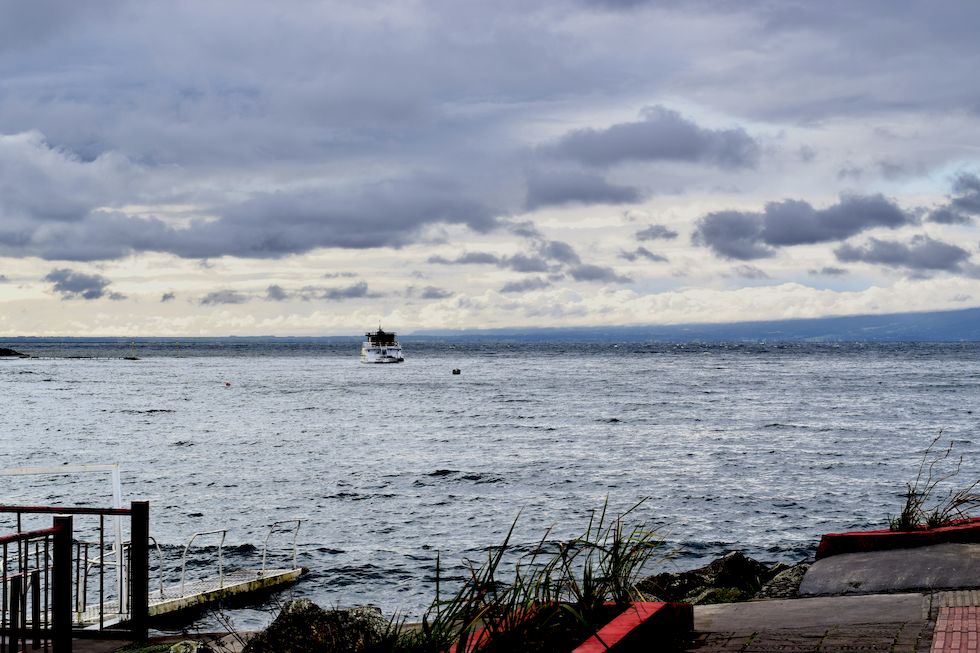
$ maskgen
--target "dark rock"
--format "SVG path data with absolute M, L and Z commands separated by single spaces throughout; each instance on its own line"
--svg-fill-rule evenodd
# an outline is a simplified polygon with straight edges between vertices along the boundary
M 757 592 L 753 598 L 758 599 L 797 598 L 799 594 L 799 588 L 806 573 L 812 562 L 806 561 L 784 569 L 772 578 Z
M 637 584 L 637 588 L 647 596 L 666 601 L 681 601 L 695 604 L 706 603 L 728 602 L 747 599 L 751 597 L 780 570 L 746 556 L 738 551 L 732 551 L 701 568 L 678 573 L 665 573 L 645 578 Z
M 30 356 L 11 349 L 5 348 L 0 347 L 0 357 L 15 357 L 26 358 Z
M 308 600 L 301 599 L 286 603 L 282 611 L 268 628 L 251 639 L 243 649 L 243 653 L 366 653 L 379 648 L 389 632 L 389 625 L 378 608 L 368 607 L 345 609 L 325 610 Z

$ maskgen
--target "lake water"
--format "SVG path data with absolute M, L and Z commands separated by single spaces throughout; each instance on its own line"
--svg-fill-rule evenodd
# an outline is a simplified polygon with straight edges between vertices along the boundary
M 980 477 L 980 345 L 745 345 L 434 343 L 405 340 L 406 364 L 370 366 L 358 363 L 356 342 L 269 342 L 137 343 L 139 361 L 120 360 L 128 348 L 117 343 L 5 343 L 40 358 L 0 361 L 0 468 L 88 463 L 119 463 L 125 498 L 151 501 L 151 533 L 169 552 L 178 552 L 192 532 L 228 527 L 228 562 L 240 564 L 265 540 L 267 523 L 292 516 L 306 519 L 299 533 L 300 562 L 312 572 L 291 591 L 326 605 L 371 603 L 417 617 L 433 597 L 432 579 L 438 551 L 446 575 L 459 577 L 464 559 L 479 559 L 488 545 L 498 544 L 519 512 L 514 541 L 522 547 L 538 541 L 549 526 L 555 539 L 578 535 L 606 498 L 614 512 L 649 497 L 630 519 L 660 531 L 675 554 L 661 568 L 688 569 L 735 547 L 764 560 L 796 561 L 812 554 L 821 533 L 887 525 L 929 442 L 941 431 L 962 459 L 962 484 Z M 108 503 L 108 486 L 101 477 L 0 477 L 3 503 Z

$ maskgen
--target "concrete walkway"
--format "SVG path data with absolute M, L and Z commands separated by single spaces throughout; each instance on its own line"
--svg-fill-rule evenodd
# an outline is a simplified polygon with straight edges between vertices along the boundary
M 914 549 L 846 554 L 823 559 L 811 566 L 801 585 L 800 595 L 831 595 L 805 598 L 695 607 L 695 641 L 689 650 L 701 653 L 756 653 L 780 651 L 790 653 L 884 651 L 895 653 L 941 653 L 956 651 L 978 653 L 978 614 L 980 610 L 980 591 L 968 588 L 980 588 L 980 544 L 942 544 Z
M 925 594 L 901 594 L 812 598 L 763 601 L 705 606 L 695 606 L 695 641 L 689 650 L 701 653 L 754 653 L 781 651 L 793 653 L 883 651 L 898 653 L 928 653 L 932 642 L 934 596 Z

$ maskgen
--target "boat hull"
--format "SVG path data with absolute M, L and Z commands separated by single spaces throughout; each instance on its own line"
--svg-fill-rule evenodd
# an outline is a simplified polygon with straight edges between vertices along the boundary
M 362 363 L 369 364 L 388 364 L 404 362 L 404 357 L 400 348 L 389 347 L 381 350 L 374 348 L 370 348 L 364 347 L 361 351 L 360 359 Z

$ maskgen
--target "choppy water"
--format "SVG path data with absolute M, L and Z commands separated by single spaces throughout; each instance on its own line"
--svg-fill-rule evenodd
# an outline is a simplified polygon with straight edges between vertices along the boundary
M 941 429 L 964 457 L 961 479 L 979 477 L 980 345 L 841 345 L 460 344 L 406 343 L 407 363 L 395 366 L 359 365 L 356 343 L 227 343 L 190 345 L 139 344 L 139 362 L 106 357 L 130 353 L 105 344 L 13 344 L 45 358 L 0 361 L 0 468 L 114 461 L 123 467 L 123 495 L 151 501 L 151 530 L 159 542 L 176 551 L 192 532 L 228 526 L 231 561 L 262 544 L 271 521 L 294 516 L 306 517 L 299 537 L 301 562 L 313 572 L 293 590 L 324 605 L 370 603 L 416 616 L 430 602 L 437 550 L 449 575 L 459 572 L 462 558 L 478 558 L 485 547 L 499 542 L 520 510 L 515 542 L 535 543 L 550 525 L 556 538 L 578 534 L 606 496 L 616 511 L 650 496 L 635 516 L 664 532 L 679 554 L 663 565 L 685 569 L 734 547 L 765 560 L 797 560 L 811 554 L 821 532 L 885 525 L 886 516 L 898 511 L 905 482 L 911 480 L 924 448 Z M 9 503 L 107 502 L 106 484 L 88 477 L 0 477 L 0 500 Z

